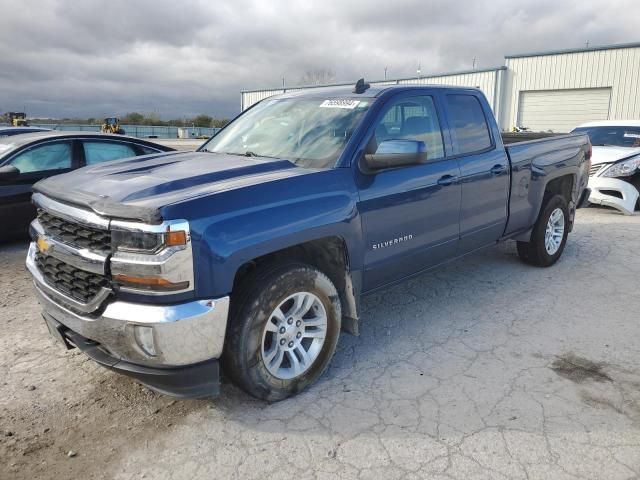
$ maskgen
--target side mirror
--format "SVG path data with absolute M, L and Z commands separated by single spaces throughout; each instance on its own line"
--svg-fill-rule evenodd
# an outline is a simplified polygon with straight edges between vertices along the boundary
M 0 180 L 9 180 L 15 178 L 16 178 L 20 175 L 20 171 L 15 166 L 11 165 L 7 165 L 0 167 Z
M 365 154 L 363 158 L 364 160 L 365 173 L 385 169 L 421 164 L 427 162 L 427 155 L 426 146 L 423 141 L 409 140 L 388 140 L 380 142 L 375 154 Z

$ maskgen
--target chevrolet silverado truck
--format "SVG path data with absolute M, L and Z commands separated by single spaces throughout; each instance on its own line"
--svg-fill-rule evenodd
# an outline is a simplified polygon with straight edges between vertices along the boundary
M 434 86 L 370 86 L 359 80 L 355 87 L 320 88 L 268 98 L 248 109 L 195 152 L 155 154 L 90 166 L 36 183 L 33 198 L 39 214 L 31 226 L 32 239 L 26 262 L 50 333 L 66 348 L 77 347 L 102 366 L 132 377 L 158 391 L 181 397 L 208 397 L 219 393 L 220 366 L 226 377 L 253 396 L 270 401 L 281 400 L 304 389 L 320 377 L 333 356 L 341 330 L 358 334 L 362 296 L 497 242 L 515 240 L 522 261 L 546 268 L 560 259 L 577 210 L 587 199 L 591 149 L 587 134 L 559 136 L 505 146 L 486 98 L 478 89 Z

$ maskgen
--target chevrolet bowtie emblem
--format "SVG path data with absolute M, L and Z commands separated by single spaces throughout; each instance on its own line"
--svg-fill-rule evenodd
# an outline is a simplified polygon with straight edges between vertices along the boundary
M 44 237 L 38 237 L 36 244 L 38 248 L 38 250 L 42 253 L 47 253 L 51 246 L 46 240 Z

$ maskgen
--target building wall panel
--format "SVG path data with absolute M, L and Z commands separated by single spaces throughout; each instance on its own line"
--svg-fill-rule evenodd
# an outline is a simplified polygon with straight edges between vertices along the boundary
M 611 92 L 611 88 L 599 88 L 595 89 L 578 89 L 530 91 L 521 91 L 519 99 L 518 124 L 526 126 L 534 131 L 541 131 L 550 130 L 563 133 L 569 132 L 577 125 L 590 121 L 607 119 L 609 115 Z
M 506 129 L 512 129 L 518 123 L 521 92 L 549 90 L 550 96 L 555 90 L 611 88 L 609 119 L 640 119 L 640 101 L 637 96 L 640 89 L 640 46 L 631 46 L 627 48 L 616 48 L 532 56 L 510 57 L 506 59 L 506 63 L 510 85 L 506 94 L 502 125 Z

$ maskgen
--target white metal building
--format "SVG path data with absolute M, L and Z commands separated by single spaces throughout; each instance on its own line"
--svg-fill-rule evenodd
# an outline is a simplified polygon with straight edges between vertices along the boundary
M 611 119 L 640 119 L 640 43 L 580 49 L 507 56 L 508 84 L 505 90 L 507 96 L 501 124 L 507 126 L 522 125 L 535 130 L 552 130 L 558 132 L 566 132 L 582 122 Z
M 523 126 L 535 131 L 567 132 L 582 122 L 610 119 L 640 119 L 640 43 L 633 43 L 568 50 L 532 53 L 506 56 L 506 65 L 501 67 L 401 79 L 369 82 L 376 85 L 393 84 L 442 84 L 477 87 L 485 93 L 503 130 L 511 130 L 516 126 Z M 285 92 L 317 87 L 313 86 L 281 89 L 249 90 L 241 92 L 241 106 L 242 110 L 267 97 Z

